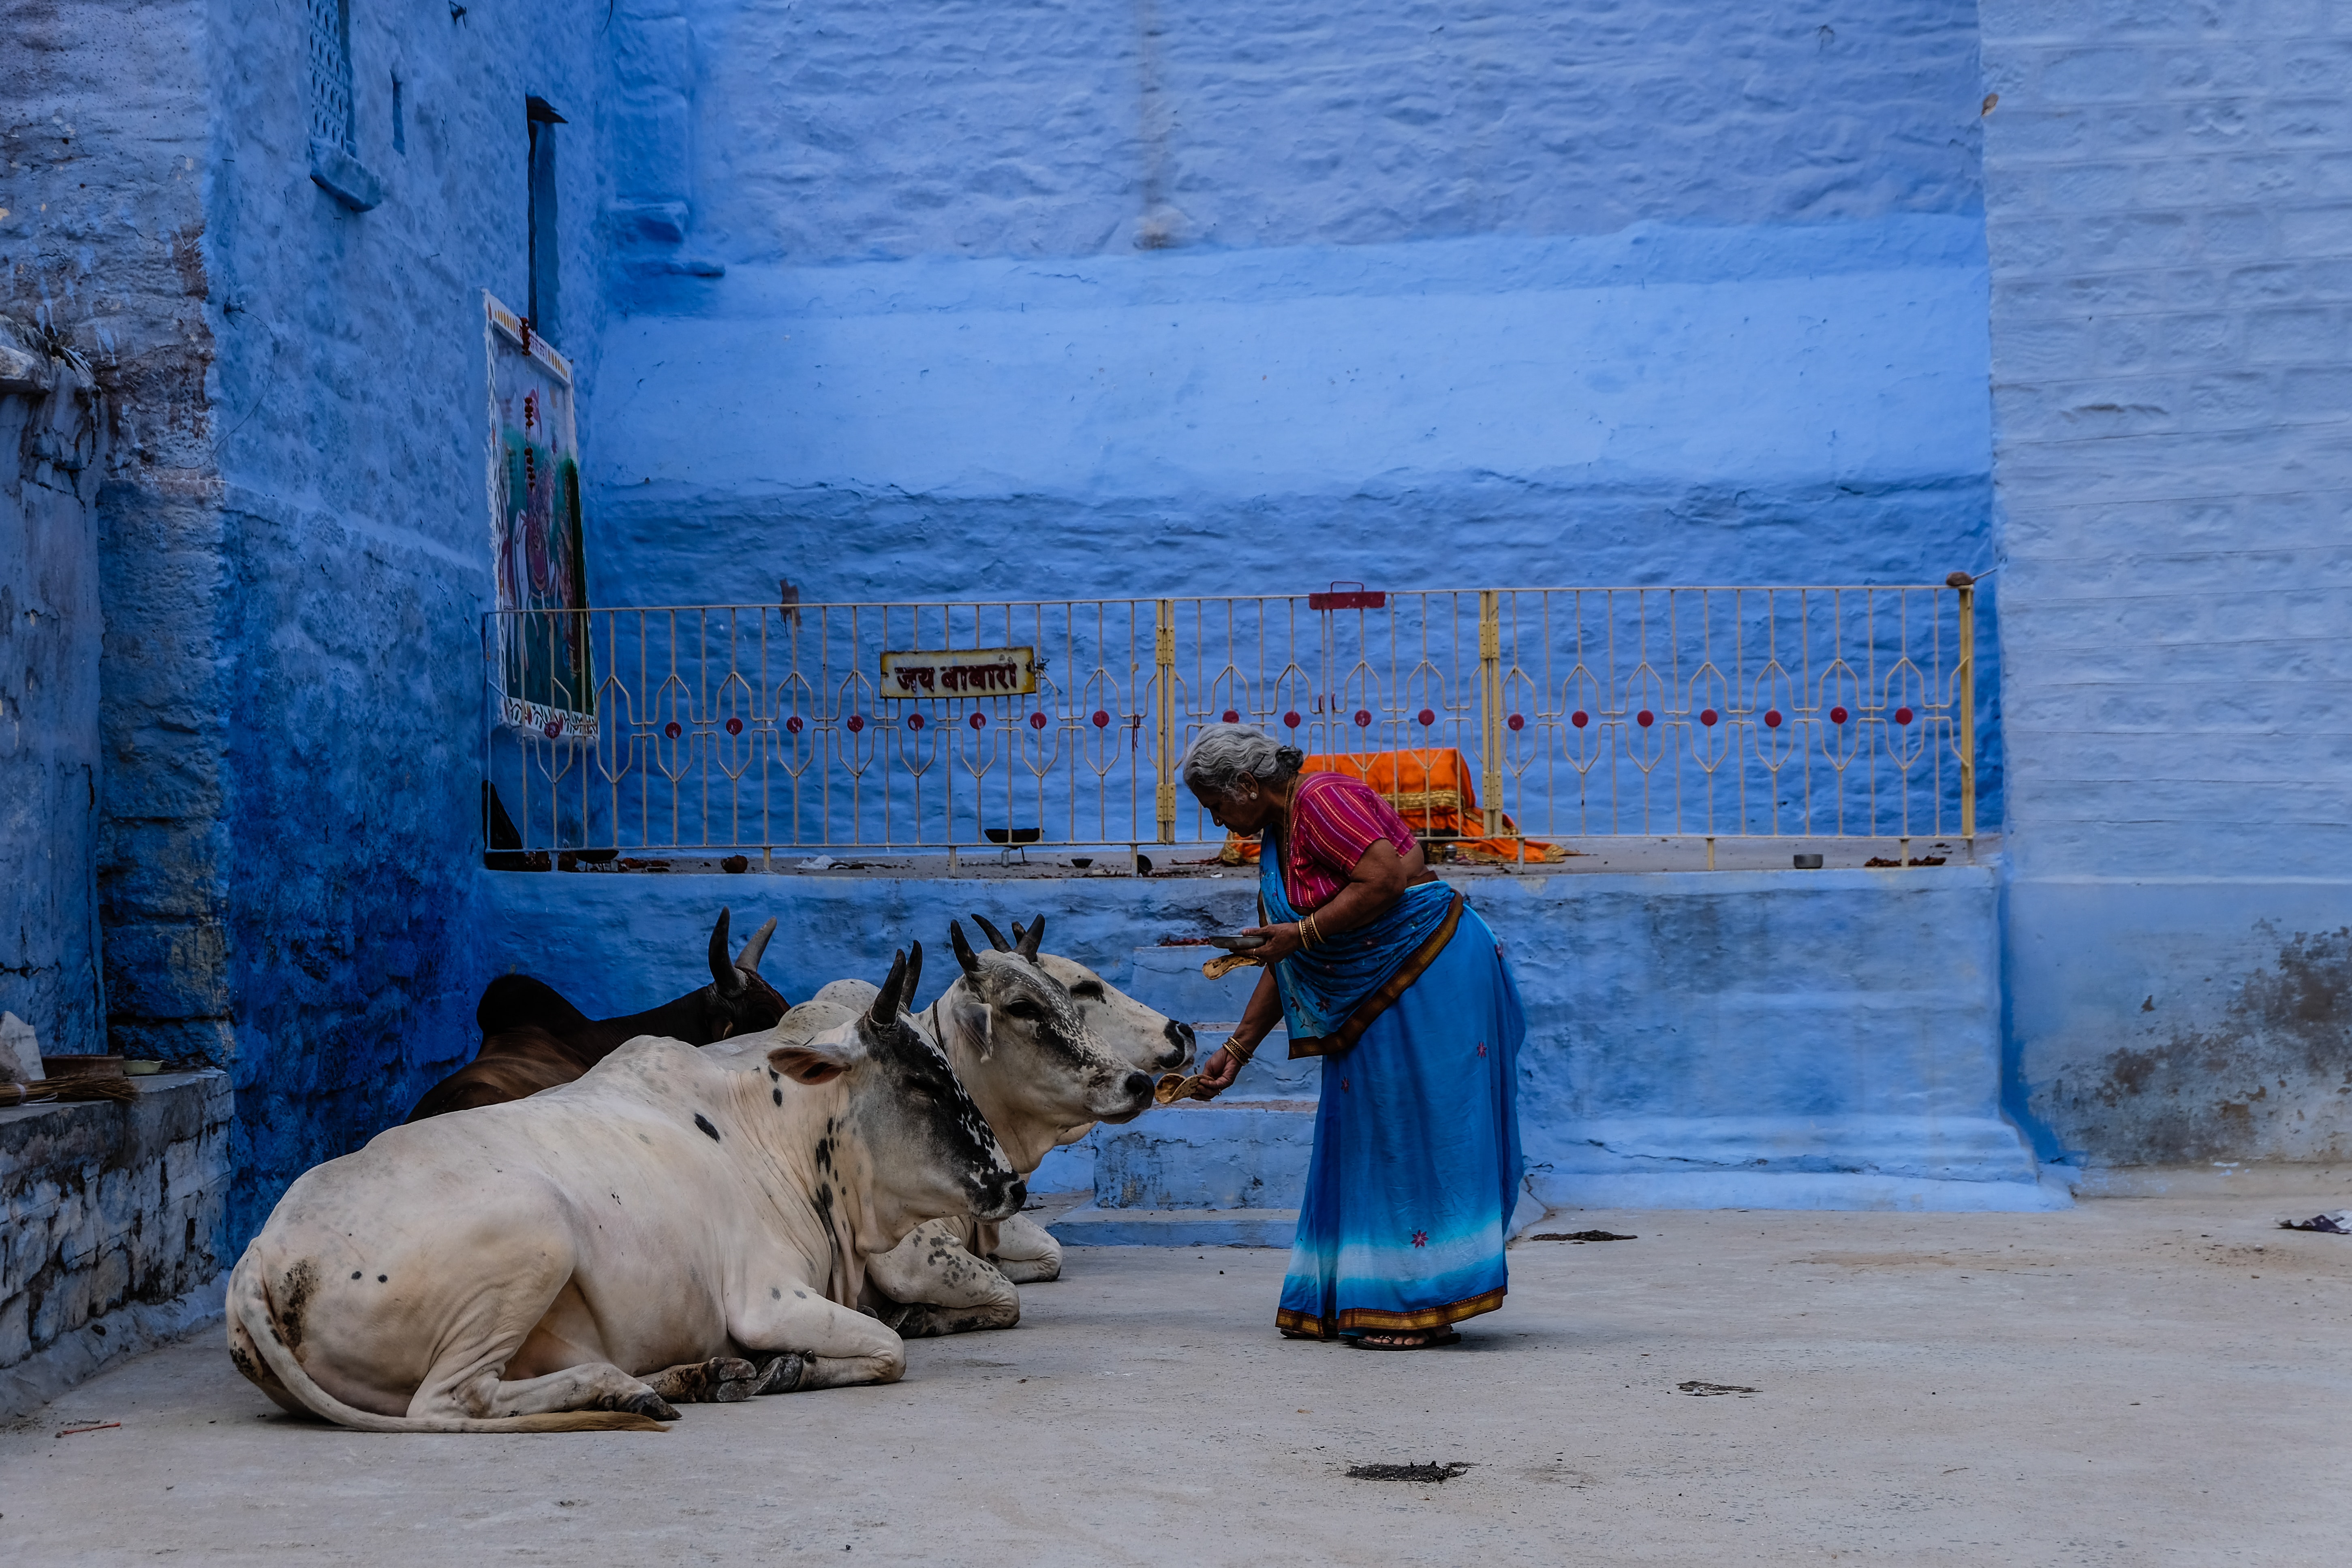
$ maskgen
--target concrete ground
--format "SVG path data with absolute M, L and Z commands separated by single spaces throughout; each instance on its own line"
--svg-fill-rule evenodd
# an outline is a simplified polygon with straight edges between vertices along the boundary
M 2273 1229 L 2310 1199 L 2110 1199 L 2047 1216 L 1576 1211 L 1541 1228 L 1635 1232 L 1634 1242 L 1525 1242 L 1513 1252 L 1511 1300 L 1450 1350 L 1398 1355 L 1277 1340 L 1269 1324 L 1285 1255 L 1266 1250 L 1074 1251 L 1065 1281 L 1028 1289 L 1017 1331 L 915 1343 L 904 1384 L 693 1408 L 666 1435 L 368 1436 L 284 1416 L 235 1374 L 215 1332 L 124 1364 L 0 1435 L 0 1554 L 11 1563 L 865 1562 L 940 1563 L 1532 1563 L 2340 1564 L 2352 1560 L 2352 1238 Z M 1471 1467 L 1443 1484 L 1349 1479 L 1350 1466 L 1433 1461 Z M 1685 1394 L 1695 1381 L 1755 1392 Z

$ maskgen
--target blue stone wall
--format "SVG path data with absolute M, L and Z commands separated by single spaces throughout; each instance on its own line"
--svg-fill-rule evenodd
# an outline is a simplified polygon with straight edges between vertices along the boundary
M 2340 435 L 2352 404 L 2352 104 L 2344 92 L 2352 13 L 2329 5 L 2104 5 L 1989 0 L 1982 7 L 1988 85 L 2000 99 L 1985 121 L 2010 801 L 2007 973 L 2014 1102 L 2048 1153 L 2095 1165 L 2345 1158 L 2352 1150 L 2352 752 L 2345 724 L 2352 614 L 2352 452 Z
M 2026 1142 L 2001 1112 L 1996 877 L 1989 866 L 1929 870 L 1483 876 L 1458 881 L 1509 954 L 1527 1009 L 1528 1034 L 1520 1070 L 1522 1131 L 1534 1190 L 1546 1203 L 1708 1206 L 2041 1208 L 2068 1201 L 2041 1186 Z M 895 946 L 925 944 L 924 1003 L 956 978 L 946 925 L 976 910 L 1002 924 L 1044 915 L 1046 949 L 1077 959 L 1171 1014 L 1202 1025 L 1234 1019 L 1248 982 L 1227 982 L 1222 997 L 1195 973 L 1205 948 L 1177 949 L 1174 963 L 1139 963 L 1138 948 L 1247 923 L 1254 918 L 1254 879 L 1064 878 L 1013 881 L 907 877 L 482 873 L 482 950 L 491 963 L 546 978 L 593 1016 L 646 1008 L 704 984 L 703 943 L 722 903 L 740 931 L 772 915 L 781 922 L 761 969 L 790 997 L 802 1000 L 832 978 L 879 975 Z M 1040 1190 L 1088 1183 L 1084 1147 L 1040 1173 Z M 1220 1132 L 1195 1157 L 1224 1169 L 1245 1153 Z M 1297 1194 L 1265 1193 L 1254 1206 L 1296 1206 Z M 1284 1093 L 1315 1094 L 1311 1062 L 1297 1085 Z
M 1416 4 L 867 7 L 838 4 L 646 5 L 621 7 L 623 195 L 635 216 L 588 447 L 596 500 L 593 592 L 600 604 L 763 602 L 787 576 L 810 598 L 1297 591 L 1346 576 L 1378 584 L 1921 580 L 1986 563 L 1989 494 L 1974 6 L 1934 0 L 1790 15 L 1674 0 L 1460 10 Z
M 102 439 L 101 414 L 81 369 L 52 355 L 38 333 L 0 316 L 0 1009 L 31 1024 L 45 1055 L 102 1051 L 106 1036 L 100 933 L 95 879 L 100 768 L 98 493 Z
M 487 974 L 473 947 L 471 889 L 478 862 L 479 616 L 490 607 L 483 289 L 520 310 L 526 294 L 527 94 L 556 108 L 562 313 L 552 341 L 575 352 L 592 399 L 602 291 L 596 232 L 610 191 L 602 126 L 597 7 L 352 8 L 357 156 L 385 191 L 373 211 L 351 212 L 308 177 L 302 30 L 281 13 L 215 13 L 217 84 L 206 253 L 214 317 L 220 606 L 212 651 L 223 786 L 216 828 L 235 1037 L 238 1189 L 229 1223 L 238 1237 L 256 1226 L 294 1174 L 365 1141 L 476 1043 L 470 1012 Z M 402 121 L 394 146 L 394 79 L 399 79 Z

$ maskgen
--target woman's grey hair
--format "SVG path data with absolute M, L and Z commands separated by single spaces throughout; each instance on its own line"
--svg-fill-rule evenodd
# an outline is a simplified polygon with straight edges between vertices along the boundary
M 1279 743 L 1259 728 L 1237 723 L 1216 723 L 1204 728 L 1189 747 L 1180 766 L 1187 784 L 1218 796 L 1230 796 L 1244 778 L 1265 783 L 1277 782 L 1297 773 L 1305 759 L 1301 750 Z

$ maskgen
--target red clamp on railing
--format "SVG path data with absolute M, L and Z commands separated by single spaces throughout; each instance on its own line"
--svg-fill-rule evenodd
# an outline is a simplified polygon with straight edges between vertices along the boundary
M 1334 581 L 1328 592 L 1308 594 L 1309 609 L 1317 611 L 1328 611 L 1350 609 L 1380 609 L 1385 607 L 1387 596 L 1384 592 L 1369 590 L 1362 582 Z

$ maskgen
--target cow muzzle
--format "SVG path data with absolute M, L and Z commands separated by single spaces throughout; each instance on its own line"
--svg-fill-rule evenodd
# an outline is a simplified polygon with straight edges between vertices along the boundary
M 972 1202 L 972 1215 L 975 1219 L 990 1223 L 1001 1222 L 1020 1212 L 1025 1205 L 1027 1194 L 1025 1181 L 1017 1175 L 991 1173 L 976 1180 Z
M 1130 1121 L 1154 1104 L 1153 1079 L 1139 1071 L 1130 1071 L 1118 1080 L 1112 1103 L 1097 1111 L 1097 1121 L 1115 1125 Z

